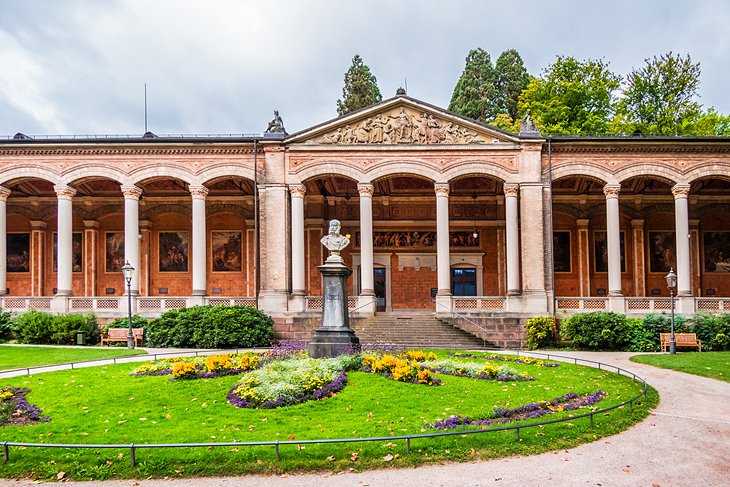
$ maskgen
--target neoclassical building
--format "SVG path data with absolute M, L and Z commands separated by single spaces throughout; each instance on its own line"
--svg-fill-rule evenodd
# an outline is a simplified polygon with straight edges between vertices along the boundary
M 331 219 L 338 219 L 353 243 L 342 253 L 353 273 L 348 282 L 350 310 L 359 315 L 429 311 L 448 317 L 453 312 L 478 318 L 513 317 L 521 319 L 547 313 L 565 314 L 585 310 L 613 310 L 634 314 L 670 309 L 665 276 L 672 267 L 678 275 L 678 312 L 729 310 L 730 306 L 730 140 L 723 138 L 625 137 L 607 138 L 543 137 L 527 122 L 520 134 L 510 134 L 403 95 L 370 107 L 290 135 L 277 122 L 263 135 L 232 137 L 202 136 L 81 137 L 33 138 L 20 134 L 0 140 L 0 239 L 0 303 L 5 310 L 42 309 L 58 312 L 94 311 L 103 318 L 126 315 L 126 284 L 120 269 L 127 260 L 135 269 L 131 285 L 133 311 L 150 317 L 169 309 L 206 303 L 252 304 L 274 316 L 281 334 L 292 334 L 314 322 L 323 302 L 319 270 L 326 256 L 320 241 Z

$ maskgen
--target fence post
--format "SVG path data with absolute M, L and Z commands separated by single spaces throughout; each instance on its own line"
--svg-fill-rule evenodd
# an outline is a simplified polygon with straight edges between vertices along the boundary
M 593 427 L 594 425 L 594 419 L 593 417 L 594 415 L 592 411 L 589 416 L 590 416 L 590 426 Z
M 131 465 L 133 469 L 136 465 L 135 449 L 134 444 L 131 444 L 130 447 L 130 453 Z
M 406 452 L 409 453 L 410 453 L 410 446 L 411 448 L 410 442 L 411 438 L 409 437 L 407 437 L 406 440 Z
M 9 459 L 9 449 L 7 441 L 3 443 L 4 457 L 4 463 L 8 463 Z
M 520 429 L 518 426 L 516 429 L 516 441 L 520 442 Z
M 277 440 L 275 445 L 276 455 L 276 460 L 279 461 L 280 459 L 279 441 L 280 440 Z

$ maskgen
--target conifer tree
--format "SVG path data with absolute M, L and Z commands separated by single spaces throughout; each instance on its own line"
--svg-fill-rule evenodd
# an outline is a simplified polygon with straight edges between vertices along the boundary
M 513 48 L 502 53 L 496 62 L 495 66 L 497 85 L 497 89 L 499 93 L 498 106 L 498 113 L 508 114 L 513 121 L 517 118 L 519 96 L 527 86 L 530 78 L 519 53 Z
M 370 106 L 381 101 L 382 96 L 377 84 L 377 79 L 371 72 L 369 67 L 363 63 L 362 58 L 356 54 L 352 60 L 352 65 L 345 74 L 343 92 L 343 98 L 337 100 L 337 113 L 341 116 L 356 110 Z
M 498 112 L 496 101 L 498 92 L 496 85 L 496 73 L 488 53 L 482 49 L 478 48 L 469 52 L 464 70 L 454 89 L 449 107 L 450 111 L 484 122 L 492 120 Z

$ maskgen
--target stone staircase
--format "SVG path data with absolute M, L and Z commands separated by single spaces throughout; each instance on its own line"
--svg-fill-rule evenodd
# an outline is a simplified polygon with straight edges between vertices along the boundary
M 378 313 L 372 317 L 361 319 L 351 319 L 350 325 L 355 331 L 362 344 L 393 345 L 411 348 L 454 349 L 483 349 L 485 345 L 484 341 L 471 334 L 454 327 L 447 323 L 436 318 L 433 312 L 393 312 L 391 313 Z

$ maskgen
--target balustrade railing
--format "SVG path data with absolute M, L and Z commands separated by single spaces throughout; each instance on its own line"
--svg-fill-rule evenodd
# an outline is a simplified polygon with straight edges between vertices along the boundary
M 323 298 L 320 296 L 306 296 L 306 310 L 322 310 L 323 306 Z M 358 307 L 358 296 L 348 296 L 348 309 L 354 309 Z
M 471 311 L 477 311 L 504 310 L 506 301 L 505 297 L 452 297 L 452 310 Z

